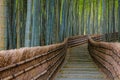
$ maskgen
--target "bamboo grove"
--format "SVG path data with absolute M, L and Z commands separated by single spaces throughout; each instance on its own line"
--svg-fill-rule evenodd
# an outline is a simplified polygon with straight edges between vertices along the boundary
M 55 43 L 61 42 L 67 37 L 78 35 L 93 34 L 109 33 L 114 32 L 120 32 L 120 0 L 0 0 L 0 40 L 1 44 L 0 45 L 0 49 L 11 49 L 23 47 L 39 46 L 52 44 Z

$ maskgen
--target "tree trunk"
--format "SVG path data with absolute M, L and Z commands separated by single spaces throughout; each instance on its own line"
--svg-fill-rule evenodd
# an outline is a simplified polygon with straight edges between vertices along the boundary
M 96 9 L 97 7 L 96 14 L 96 33 L 98 34 L 99 33 L 98 28 L 98 12 L 99 14 L 98 10 L 98 6 L 99 0 L 96 0 L 96 7 L 97 5 Z
M 39 18 L 38 13 L 39 9 L 38 11 L 39 7 L 38 9 L 38 2 L 39 4 L 38 0 L 33 0 L 33 7 L 34 5 L 33 9 L 32 13 L 33 11 L 32 20 L 32 31 L 31 42 L 31 46 L 39 46 L 40 44 L 40 36 L 39 36 L 40 34 L 39 31 L 40 33 L 39 29 L 38 22 L 39 24 L 38 19 L 39 21 L 38 16 Z
M 118 22 L 119 20 L 118 27 L 118 31 L 119 39 L 118 37 L 120 43 L 120 0 L 118 0 L 118 6 L 119 4 L 118 13 L 119 17 Z
M 113 28 L 113 32 L 115 32 L 115 0 L 113 0 L 113 7 L 112 11 L 113 9 L 112 14 L 112 18 L 113 26 L 112 24 Z
M 93 28 L 92 34 L 95 34 L 95 11 L 94 0 L 92 6 L 93 4 L 93 25 L 91 26 L 93 26 L 92 30 Z
M 16 19 L 17 21 L 17 27 L 16 25 L 17 31 L 16 30 L 17 33 L 17 48 L 20 48 L 20 0 L 17 0 L 17 15 Z
M 83 0 L 83 4 L 82 11 L 82 15 L 81 18 L 82 16 L 81 21 L 82 26 L 81 27 L 81 34 L 84 34 L 84 14 L 85 4 L 85 0 Z
M 110 11 L 109 10 L 110 10 L 109 6 L 110 8 L 109 4 L 109 0 L 108 0 L 108 21 L 107 19 L 108 23 L 107 22 L 108 25 L 107 30 L 107 34 L 111 33 L 110 32 L 110 25 L 109 21 L 111 21 L 109 19 L 110 15 Z M 107 35 L 107 41 L 111 40 L 110 39 L 109 40 L 110 36 L 111 35 Z
M 113 0 L 113 9 L 112 14 L 112 18 L 113 26 L 112 24 L 113 28 L 113 33 L 117 32 L 116 31 L 115 26 L 116 28 L 115 23 L 115 0 Z M 114 33 L 114 40 L 115 42 L 116 35 Z M 112 37 L 111 36 L 111 38 L 112 38 Z
M 6 43 L 6 17 L 7 19 L 6 12 L 6 4 L 5 0 L 0 0 L 0 50 L 6 49 L 6 45 L 5 47 Z
M 87 29 L 89 35 L 90 33 L 90 24 L 91 12 L 91 1 L 89 0 L 89 5 L 90 5 L 89 9 L 88 22 L 88 29 L 87 27 L 88 31 Z
M 25 47 L 29 47 L 30 45 L 30 43 L 31 39 L 30 41 L 31 32 L 30 34 L 31 30 L 30 32 L 31 22 L 31 14 L 32 10 L 31 12 L 32 8 L 32 0 L 27 0 L 27 15 L 26 22 L 25 35 Z

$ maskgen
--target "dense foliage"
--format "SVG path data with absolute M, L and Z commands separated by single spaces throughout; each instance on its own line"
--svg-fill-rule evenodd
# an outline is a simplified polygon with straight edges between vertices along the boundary
M 0 7 L 1 11 L 0 13 L 2 13 L 0 19 L 4 22 L 1 22 L 0 31 L 1 32 L 0 37 L 1 44 L 0 45 L 0 49 L 8 49 L 24 47 L 47 45 L 54 43 L 60 42 L 64 40 L 64 38 L 76 35 L 92 34 L 109 33 L 118 31 L 118 29 L 120 33 L 120 23 L 119 24 L 120 18 L 120 0 L 0 0 Z

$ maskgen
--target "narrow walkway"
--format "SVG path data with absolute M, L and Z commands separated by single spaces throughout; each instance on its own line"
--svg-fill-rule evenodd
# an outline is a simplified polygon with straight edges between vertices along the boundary
M 55 80 L 106 80 L 104 74 L 100 71 L 96 65 L 92 60 L 89 54 L 88 55 L 87 45 L 86 44 L 76 47 L 72 48 L 69 52 L 68 54 L 70 54 L 70 56 L 68 60 L 67 61 L 67 62 L 63 67 L 58 74 L 58 75 Z

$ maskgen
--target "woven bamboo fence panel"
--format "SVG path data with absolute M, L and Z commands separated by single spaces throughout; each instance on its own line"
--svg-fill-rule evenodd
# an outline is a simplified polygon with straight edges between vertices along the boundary
M 54 44 L 46 46 L 28 47 L 17 49 L 10 50 L 6 50 L 0 51 L 0 80 L 53 80 L 56 74 L 61 67 L 64 62 L 66 57 L 67 49 L 68 48 L 80 45 L 88 42 L 88 35 L 83 35 L 85 36 L 75 36 L 65 39 L 64 42 L 56 44 Z M 101 41 L 105 35 L 89 35 L 96 41 Z

